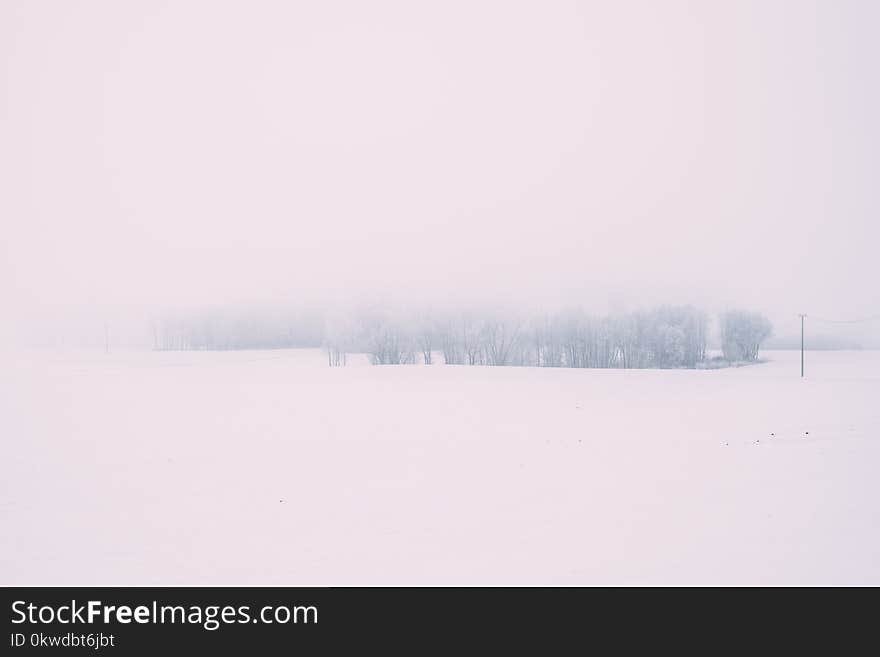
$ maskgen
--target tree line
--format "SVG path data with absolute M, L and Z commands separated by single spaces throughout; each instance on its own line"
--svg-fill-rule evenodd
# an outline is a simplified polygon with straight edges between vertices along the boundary
M 324 342 L 324 318 L 314 311 L 278 311 L 252 310 L 235 312 L 218 310 L 195 313 L 168 314 L 151 322 L 150 329 L 153 350 L 191 350 L 195 351 L 321 347 Z
M 167 317 L 153 324 L 154 349 L 207 350 L 324 347 L 330 366 L 344 366 L 350 353 L 365 353 L 375 365 L 427 364 L 513 366 L 588 368 L 697 368 L 719 363 L 707 357 L 711 317 L 705 312 L 692 306 L 664 306 L 646 310 L 600 316 L 577 310 L 528 317 L 499 312 L 411 313 L 407 314 L 376 310 L 332 316 L 311 312 L 267 313 L 212 313 L 186 317 Z M 757 313 L 734 310 L 718 316 L 718 329 L 723 359 L 732 362 L 753 362 L 759 359 L 760 345 L 773 331 L 768 319 Z
M 578 310 L 548 316 L 525 318 L 498 314 L 460 313 L 452 315 L 409 318 L 375 312 L 361 316 L 345 330 L 334 332 L 325 345 L 334 353 L 366 352 L 373 364 L 433 364 L 436 353 L 449 365 L 519 366 L 588 368 L 696 368 L 706 364 L 709 333 L 709 314 L 690 306 L 665 306 L 649 310 L 598 317 Z M 758 361 L 760 343 L 771 334 L 770 322 L 759 314 L 732 310 L 719 317 L 723 360 L 735 362 Z

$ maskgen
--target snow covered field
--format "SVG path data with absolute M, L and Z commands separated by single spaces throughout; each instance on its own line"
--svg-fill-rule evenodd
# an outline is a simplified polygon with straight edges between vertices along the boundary
M 806 380 L 798 378 L 798 352 L 770 352 L 764 365 L 717 371 L 643 371 L 423 366 L 365 366 L 362 360 L 331 370 L 320 351 L 48 354 L 6 357 L 0 379 L 0 425 L 3 476 L 0 485 L 0 584 L 880 584 L 880 352 L 809 352 Z

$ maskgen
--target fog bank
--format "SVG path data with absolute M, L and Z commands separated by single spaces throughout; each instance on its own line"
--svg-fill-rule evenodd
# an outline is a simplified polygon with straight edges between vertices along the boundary
M 799 311 L 837 320 L 880 313 L 876 176 L 880 148 L 877 29 L 880 5 L 862 2 L 454 2 L 436 4 L 401 2 L 11 2 L 0 6 L 0 207 L 4 236 L 0 246 L 0 277 L 8 334 L 31 336 L 50 327 L 111 324 L 132 337 L 162 313 L 213 308 L 434 304 L 503 304 L 533 308 L 583 307 L 600 313 L 666 304 L 694 304 L 716 313 L 735 306 L 761 310 L 773 320 L 778 335 L 797 335 Z M 823 328 L 877 343 L 880 323 Z

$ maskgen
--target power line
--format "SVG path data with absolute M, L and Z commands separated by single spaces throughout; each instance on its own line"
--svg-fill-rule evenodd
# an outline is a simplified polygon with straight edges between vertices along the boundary
M 842 323 L 840 324 L 859 323 L 880 320 L 880 315 L 876 315 L 858 319 L 850 319 L 846 320 L 834 319 L 828 319 L 814 316 L 810 315 L 811 320 L 819 321 L 829 323 Z

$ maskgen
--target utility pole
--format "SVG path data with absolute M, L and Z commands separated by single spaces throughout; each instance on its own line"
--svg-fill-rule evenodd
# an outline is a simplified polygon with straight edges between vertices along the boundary
M 799 314 L 801 321 L 801 378 L 805 377 L 804 376 L 804 320 L 807 314 Z

